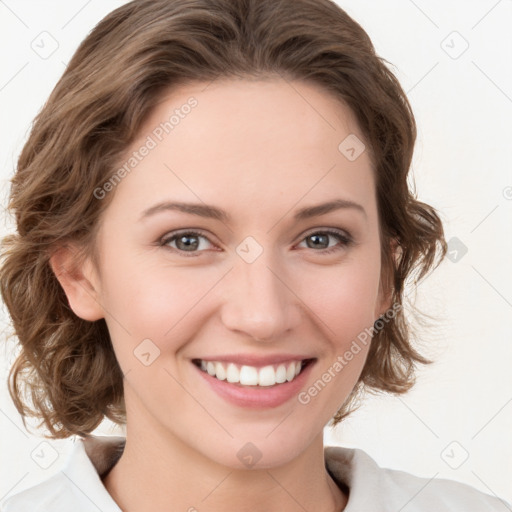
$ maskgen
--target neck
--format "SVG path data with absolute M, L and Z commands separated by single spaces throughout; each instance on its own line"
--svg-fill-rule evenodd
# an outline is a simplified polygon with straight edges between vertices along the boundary
M 287 464 L 266 469 L 235 469 L 216 463 L 190 446 L 183 443 L 167 430 L 159 429 L 152 425 L 145 425 L 143 421 L 134 424 L 128 421 L 125 449 L 118 462 L 105 477 L 103 482 L 107 490 L 122 510 L 126 512 L 142 512 L 159 510 L 179 510 L 194 512 L 206 509 L 211 512 L 234 510 L 257 512 L 302 512 L 306 510 L 315 510 L 319 512 L 339 512 L 345 508 L 347 497 L 336 484 L 325 468 L 322 433 L 318 435 L 310 445 Z

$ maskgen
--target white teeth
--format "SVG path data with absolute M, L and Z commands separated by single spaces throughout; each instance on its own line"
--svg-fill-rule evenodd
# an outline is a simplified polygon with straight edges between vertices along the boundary
M 272 366 L 266 366 L 261 368 L 259 372 L 259 386 L 270 386 L 275 385 L 276 381 L 276 374 Z
M 286 380 L 286 373 L 287 375 L 286 367 L 282 364 L 278 366 L 276 373 L 276 382 L 279 383 L 284 383 Z
M 208 362 L 207 365 L 207 372 L 211 375 L 215 375 L 216 371 L 215 366 L 215 364 L 211 362 Z
M 241 385 L 258 385 L 259 381 L 258 376 L 258 371 L 255 367 L 245 366 L 245 365 L 241 367 L 239 380 Z
M 234 364 L 230 363 L 227 368 L 226 377 L 227 381 L 231 383 L 238 383 L 239 381 L 240 373 L 238 369 Z
M 292 381 L 301 372 L 302 366 L 301 361 L 293 362 L 286 364 L 280 364 L 276 366 L 269 365 L 264 367 L 258 368 L 246 365 L 239 367 L 232 363 L 227 364 L 216 361 L 207 361 L 201 360 L 200 367 L 204 371 L 220 380 L 226 380 L 230 383 L 239 383 L 245 386 L 262 386 L 267 387 Z
M 223 365 L 220 363 L 215 363 L 215 376 L 220 380 L 225 380 L 226 378 L 226 372 Z

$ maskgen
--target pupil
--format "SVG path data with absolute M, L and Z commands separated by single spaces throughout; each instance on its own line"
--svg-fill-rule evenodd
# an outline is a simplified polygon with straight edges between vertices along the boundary
M 198 244 L 196 236 L 191 236 L 183 235 L 177 240 L 177 244 L 181 243 L 185 244 L 184 245 L 185 250 L 193 249 L 197 249 Z M 196 242 L 191 243 L 188 241 L 195 238 Z M 181 247 L 178 248 L 182 249 Z
M 312 235 L 309 237 L 308 238 L 317 242 L 322 239 L 327 248 L 328 244 L 327 235 L 323 234 L 317 235 L 319 234 L 314 234 L 316 235 Z M 313 246 L 313 247 L 317 247 L 319 246 L 318 243 L 314 243 Z M 321 240 L 320 243 L 322 243 Z

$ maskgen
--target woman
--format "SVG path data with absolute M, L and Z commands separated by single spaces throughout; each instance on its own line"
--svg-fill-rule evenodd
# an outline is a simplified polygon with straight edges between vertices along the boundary
M 22 416 L 38 416 L 54 438 L 78 436 L 66 467 L 54 477 L 7 500 L 4 510 L 89 510 L 116 511 L 211 510 L 292 511 L 501 510 L 503 502 L 467 486 L 445 480 L 427 481 L 405 473 L 380 468 L 364 451 L 323 446 L 323 426 L 332 419 L 334 426 L 350 413 L 365 388 L 404 394 L 413 385 L 415 365 L 429 362 L 411 346 L 401 301 L 406 278 L 425 276 L 447 252 L 442 225 L 433 207 L 415 200 L 406 183 L 416 134 L 413 115 L 402 88 L 378 56 L 364 30 L 329 0 L 134 0 L 108 15 L 81 44 L 38 118 L 22 152 L 12 184 L 10 207 L 16 215 L 18 233 L 6 239 L 0 284 L 22 351 L 11 371 L 10 393 Z M 126 426 L 126 438 L 104 439 L 89 435 L 105 417 Z

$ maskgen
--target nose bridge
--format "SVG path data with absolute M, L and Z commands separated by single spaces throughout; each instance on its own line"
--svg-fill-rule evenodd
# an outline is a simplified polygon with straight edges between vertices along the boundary
M 222 316 L 224 325 L 229 329 L 239 331 L 256 340 L 273 340 L 283 332 L 293 327 L 299 318 L 294 294 L 287 287 L 285 274 L 272 256 L 272 251 L 267 249 L 252 261 L 244 256 L 237 255 L 235 261 L 235 267 L 231 273 L 229 291 L 224 304 Z

